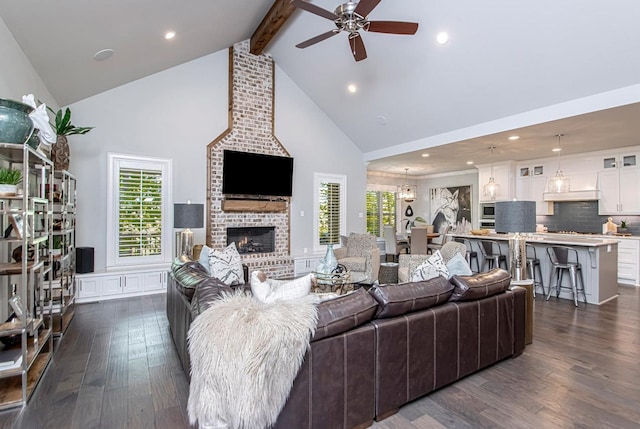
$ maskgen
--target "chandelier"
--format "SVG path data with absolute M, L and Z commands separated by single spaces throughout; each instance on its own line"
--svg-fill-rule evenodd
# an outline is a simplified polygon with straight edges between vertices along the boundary
M 398 188 L 398 197 L 408 203 L 412 202 L 416 199 L 417 195 L 417 185 L 410 185 L 408 181 L 408 168 L 405 168 L 405 184 L 399 187 Z
M 492 200 L 496 199 L 500 192 L 500 185 L 495 182 L 494 175 L 493 154 L 494 146 L 490 146 L 491 156 L 491 174 L 488 182 L 483 187 L 483 194 L 485 198 Z
M 547 187 L 548 192 L 559 193 L 565 192 L 569 192 L 570 188 L 570 182 L 568 177 L 563 176 L 560 164 L 561 143 L 560 141 L 563 134 L 557 134 L 558 142 L 558 147 L 553 150 L 558 152 L 558 169 L 555 176 L 549 179 Z

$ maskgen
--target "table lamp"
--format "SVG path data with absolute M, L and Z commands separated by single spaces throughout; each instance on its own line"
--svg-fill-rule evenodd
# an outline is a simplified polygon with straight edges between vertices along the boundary
M 501 201 L 495 203 L 495 227 L 496 233 L 508 233 L 513 234 L 509 239 L 509 265 L 512 277 L 516 281 L 526 279 L 526 240 L 520 233 L 535 232 L 536 228 L 536 203 L 533 201 Z
M 202 228 L 204 224 L 203 220 L 204 204 L 192 204 L 189 202 L 185 203 L 178 203 L 174 204 L 174 228 L 185 228 L 180 234 L 180 244 L 179 248 L 182 256 L 186 256 L 190 259 L 192 258 L 193 242 L 193 233 L 189 228 Z

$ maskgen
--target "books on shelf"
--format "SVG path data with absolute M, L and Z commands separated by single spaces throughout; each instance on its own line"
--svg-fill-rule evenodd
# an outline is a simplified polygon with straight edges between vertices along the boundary
M 10 349 L 6 350 L 0 350 L 0 370 L 14 369 L 20 367 L 22 363 L 22 353 L 21 349 Z

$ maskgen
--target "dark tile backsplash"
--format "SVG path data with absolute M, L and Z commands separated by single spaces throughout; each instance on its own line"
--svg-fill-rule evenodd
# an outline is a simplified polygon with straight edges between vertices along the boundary
M 579 202 L 554 202 L 554 215 L 550 216 L 536 216 L 536 223 L 545 225 L 549 231 L 572 231 L 582 233 L 602 233 L 602 226 L 610 216 L 618 226 L 623 219 L 626 223 L 630 233 L 634 235 L 640 235 L 640 216 L 619 215 L 607 216 L 598 215 L 598 201 L 581 201 Z

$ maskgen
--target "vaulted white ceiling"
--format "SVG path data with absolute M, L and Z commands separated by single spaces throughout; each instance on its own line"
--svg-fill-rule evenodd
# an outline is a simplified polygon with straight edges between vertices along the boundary
M 540 0 L 533 2 L 458 0 L 382 0 L 369 16 L 371 20 L 418 21 L 419 31 L 413 36 L 406 36 L 361 32 L 369 58 L 355 63 L 349 49 L 346 34 L 342 33 L 302 50 L 294 45 L 335 27 L 331 20 L 297 9 L 266 48 L 278 65 L 362 149 L 370 169 L 396 173 L 425 174 L 469 168 L 465 161 L 489 162 L 488 146 L 497 146 L 495 160 L 550 157 L 556 134 L 563 133 L 563 154 L 640 144 L 640 107 L 640 25 L 640 3 L 636 0 Z M 271 5 L 272 0 L 241 0 L 229 1 L 191 0 L 187 3 L 164 0 L 89 2 L 82 0 L 59 0 L 55 2 L 27 0 L 0 2 L 0 16 L 60 105 L 65 105 L 156 72 L 227 47 L 250 37 Z M 107 61 L 95 62 L 93 54 L 107 47 L 116 51 Z M 339 4 L 332 0 L 314 0 L 314 4 L 331 11 Z M 450 39 L 446 45 L 436 44 L 435 35 L 442 30 L 448 32 Z M 176 30 L 177 37 L 168 43 L 161 37 L 166 30 Z M 515 132 L 523 138 L 512 143 L 505 138 Z M 355 95 L 346 91 L 349 83 L 359 87 Z M 430 151 L 429 159 L 416 155 Z

